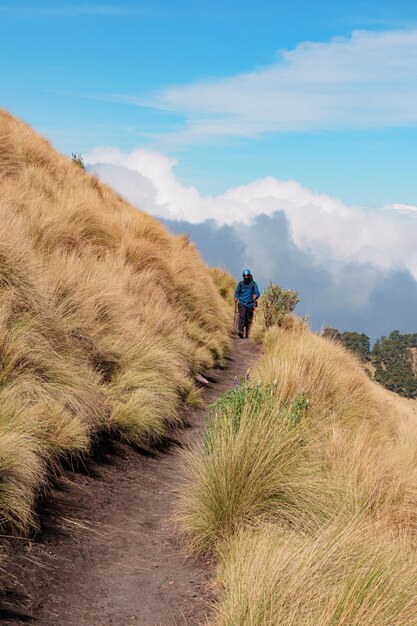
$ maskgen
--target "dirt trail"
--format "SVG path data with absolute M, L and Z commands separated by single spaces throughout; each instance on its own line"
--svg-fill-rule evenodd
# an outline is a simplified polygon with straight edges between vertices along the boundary
M 9 617 L 4 612 L 1 624 L 34 623 L 44 626 L 120 626 L 137 624 L 146 626 L 193 625 L 203 623 L 206 611 L 210 565 L 206 562 L 186 559 L 169 520 L 174 501 L 173 489 L 179 472 L 179 447 L 174 440 L 167 450 L 151 454 L 114 443 L 75 475 L 70 473 L 53 488 L 42 515 L 42 529 L 37 539 L 22 546 L 15 567 L 16 583 L 9 593 L 10 598 Z M 187 411 L 184 416 L 188 428 L 173 435 L 191 441 L 200 436 L 207 405 L 232 386 L 234 378 L 242 376 L 257 356 L 257 349 L 250 341 L 235 339 L 227 370 L 213 369 L 208 376 L 210 383 L 204 394 L 204 405 L 201 409 Z

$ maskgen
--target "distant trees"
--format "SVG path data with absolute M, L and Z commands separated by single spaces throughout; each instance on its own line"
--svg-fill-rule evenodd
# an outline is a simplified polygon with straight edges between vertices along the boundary
M 377 340 L 372 352 L 372 361 L 376 368 L 374 378 L 387 388 L 403 396 L 411 398 L 417 398 L 417 376 L 414 370 L 412 353 L 410 349 L 417 347 L 417 333 L 401 335 L 398 330 L 391 332 L 388 338 L 384 336 Z
M 370 339 L 365 333 L 351 332 L 346 332 L 340 333 L 338 329 L 327 327 L 322 332 L 323 336 L 339 341 L 346 347 L 356 353 L 364 361 L 368 361 L 370 358 Z
M 412 348 L 417 348 L 417 333 L 411 334 L 402 334 L 397 330 L 392 331 L 388 337 L 383 336 L 376 341 L 371 352 L 370 347 L 370 340 L 364 333 L 350 332 L 341 333 L 338 329 L 328 327 L 323 330 L 322 335 L 336 341 L 340 341 L 343 345 L 357 354 L 361 360 L 371 362 L 375 368 L 374 379 L 390 390 L 395 392 L 404 397 L 417 398 L 417 372 L 413 360 Z

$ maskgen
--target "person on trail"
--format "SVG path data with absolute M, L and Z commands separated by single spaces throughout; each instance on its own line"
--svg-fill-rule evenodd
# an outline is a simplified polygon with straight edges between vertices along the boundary
M 260 292 L 256 283 L 253 279 L 250 269 L 243 269 L 243 280 L 239 282 L 236 289 L 234 298 L 236 303 L 238 303 L 238 334 L 240 338 L 244 338 L 244 333 L 246 330 L 246 339 L 249 335 L 250 328 L 253 318 L 254 310 L 257 305 L 257 300 L 260 296 Z

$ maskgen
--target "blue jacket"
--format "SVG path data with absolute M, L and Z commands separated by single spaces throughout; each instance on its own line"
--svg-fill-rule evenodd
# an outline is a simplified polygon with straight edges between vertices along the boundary
M 257 285 L 255 281 L 251 280 L 247 285 L 244 281 L 240 281 L 237 286 L 234 297 L 239 299 L 239 303 L 252 308 L 254 307 L 254 303 L 253 294 L 258 298 L 260 297 L 260 293 Z

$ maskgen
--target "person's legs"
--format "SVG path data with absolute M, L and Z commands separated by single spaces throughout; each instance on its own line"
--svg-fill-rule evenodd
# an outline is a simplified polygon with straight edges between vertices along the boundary
M 246 338 L 249 337 L 250 328 L 253 320 L 254 311 L 254 307 L 246 307 L 246 316 L 245 320 L 246 332 Z
M 239 303 L 238 308 L 239 313 L 238 322 L 238 333 L 239 337 L 243 337 L 243 334 L 244 328 L 246 324 L 246 308 L 243 304 Z

